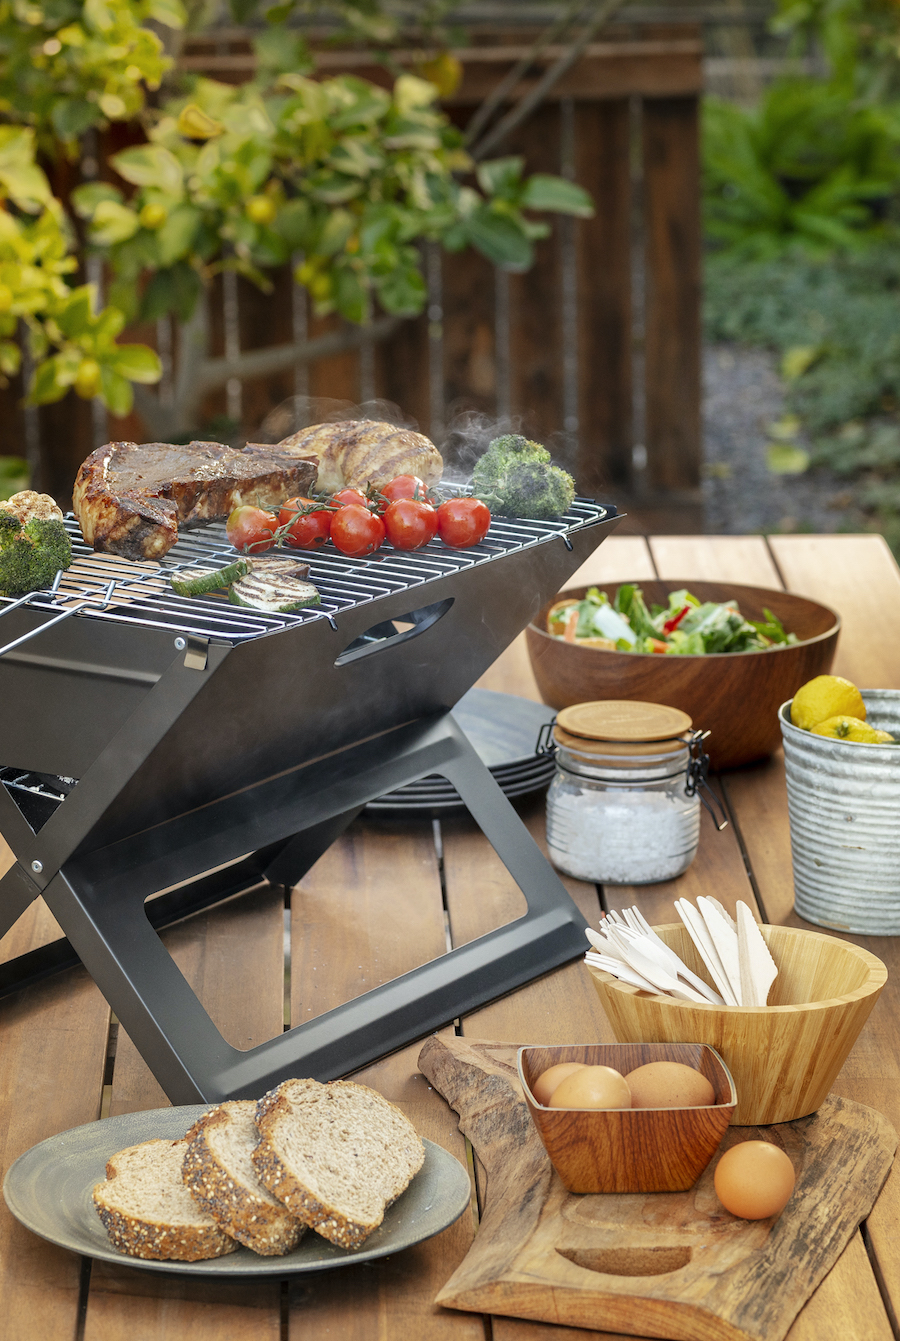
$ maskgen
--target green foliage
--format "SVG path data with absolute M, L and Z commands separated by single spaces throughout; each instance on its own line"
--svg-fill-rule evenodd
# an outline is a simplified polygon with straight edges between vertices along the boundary
M 0 593 L 13 596 L 41 589 L 50 585 L 59 570 L 68 568 L 72 561 L 71 544 L 63 523 L 56 519 L 34 518 L 24 524 L 10 511 L 0 511 Z
M 772 26 L 776 32 L 793 34 L 797 50 L 811 41 L 821 48 L 829 63 L 833 82 L 872 103 L 900 92 L 900 51 L 900 13 L 894 0 L 777 0 Z
M 391 93 L 350 75 L 318 82 L 291 71 L 277 76 L 271 88 L 255 83 L 238 88 L 199 78 L 189 97 L 167 103 L 146 144 L 120 152 L 112 162 L 121 177 L 136 188 L 131 198 L 92 183 L 73 192 L 74 207 L 89 223 L 90 245 L 108 259 L 115 277 L 115 298 L 129 316 L 156 317 L 169 310 L 188 316 L 204 280 L 220 269 L 234 269 L 265 289 L 271 286 L 267 271 L 303 253 L 295 275 L 309 291 L 320 314 L 336 310 L 352 321 L 366 321 L 376 300 L 385 311 L 404 315 L 421 312 L 427 297 L 417 242 L 432 239 L 454 250 L 471 244 L 498 265 L 524 269 L 532 263 L 534 238 L 545 235 L 546 226 L 523 213 L 536 208 L 583 215 L 593 212 L 587 193 L 567 181 L 545 176 L 524 178 L 522 159 L 511 157 L 478 167 L 478 190 L 457 180 L 471 166 L 457 131 L 435 104 L 435 86 L 411 74 L 399 75 Z M 140 296 L 146 272 L 153 276 Z
M 770 86 L 753 112 L 710 97 L 704 109 L 704 201 L 707 234 L 723 248 L 753 257 L 774 257 L 798 241 L 815 255 L 856 248 L 882 231 L 883 207 L 900 185 L 900 107 L 860 107 L 846 92 L 812 79 L 787 79 Z
M 515 434 L 508 434 L 493 440 L 476 464 L 473 474 L 473 491 L 494 511 L 502 515 L 551 520 L 566 513 L 574 500 L 575 486 L 571 476 L 551 463 L 550 453 L 542 445 Z
M 160 360 L 145 346 L 115 343 L 127 319 L 190 316 L 204 285 L 219 270 L 232 268 L 268 290 L 271 270 L 302 253 L 297 275 L 322 313 L 335 310 L 357 323 L 368 320 L 376 302 L 386 311 L 403 315 L 421 312 L 427 297 L 418 244 L 432 239 L 454 249 L 473 245 L 498 265 L 525 269 L 547 225 L 527 216 L 528 210 L 589 214 L 590 198 L 570 183 L 542 175 L 526 180 L 519 158 L 481 166 L 478 188 L 460 184 L 459 175 L 472 169 L 458 133 L 435 105 L 437 86 L 412 74 L 400 74 L 391 93 L 351 76 L 318 83 L 305 77 L 312 64 L 302 33 L 282 26 L 288 17 L 325 12 L 337 21 L 337 36 L 388 47 L 399 39 L 446 42 L 448 0 L 432 0 L 405 10 L 377 0 L 296 0 L 282 5 L 233 0 L 238 21 L 261 17 L 270 25 L 257 36 L 258 78 L 242 89 L 197 79 L 188 95 L 151 112 L 145 99 L 173 65 L 149 23 L 177 28 L 186 22 L 183 0 L 0 0 L 0 118 L 16 124 L 0 125 L 0 381 L 16 373 L 21 359 L 18 337 L 25 331 L 34 368 L 28 395 L 34 404 L 58 400 L 71 388 L 86 399 L 98 395 L 115 414 L 125 414 L 132 405 L 132 383 L 159 380 Z M 73 192 L 73 207 L 88 224 L 90 246 L 110 262 L 109 304 L 98 312 L 89 286 L 75 286 L 74 234 L 35 159 L 35 151 L 79 157 L 85 130 L 138 117 L 149 127 L 149 142 L 117 154 L 114 165 L 128 190 L 93 181 Z
M 787 356 L 791 351 L 815 351 L 816 358 L 795 361 L 806 366 L 787 386 L 787 403 L 813 433 L 829 432 L 846 422 L 881 413 L 900 403 L 900 250 L 886 244 L 861 252 L 816 262 L 803 253 L 790 253 L 771 261 L 749 263 L 735 257 L 709 257 L 706 273 L 705 321 L 708 338 L 765 346 Z
M 0 125 L 0 381 L 18 372 L 22 355 L 15 336 L 24 328 L 35 367 L 28 395 L 35 404 L 58 400 L 73 386 L 83 397 L 101 393 L 111 409 L 121 414 L 131 407 L 131 381 L 157 381 L 161 370 L 156 354 L 144 345 L 117 345 L 116 341 L 126 319 L 114 306 L 95 313 L 95 295 L 90 285 L 71 286 L 70 277 L 78 265 L 70 252 L 71 236 L 60 205 L 52 196 L 45 175 L 34 162 L 34 137 L 31 129 Z
M 168 27 L 181 27 L 186 16 L 180 0 L 42 0 L 0 0 L 0 114 L 36 129 L 42 149 L 52 151 L 59 142 L 74 156 L 78 151 L 77 137 L 92 126 L 136 117 L 145 105 L 145 88 L 156 89 L 172 62 L 164 55 L 160 38 L 145 24 L 149 19 Z

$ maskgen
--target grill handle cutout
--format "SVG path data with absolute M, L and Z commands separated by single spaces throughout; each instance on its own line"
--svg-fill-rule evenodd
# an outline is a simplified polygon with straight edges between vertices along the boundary
M 418 636 L 433 626 L 447 613 L 454 602 L 455 597 L 448 597 L 441 601 L 425 606 L 393 619 L 376 623 L 351 642 L 335 659 L 334 666 L 341 667 L 377 652 L 381 652 Z

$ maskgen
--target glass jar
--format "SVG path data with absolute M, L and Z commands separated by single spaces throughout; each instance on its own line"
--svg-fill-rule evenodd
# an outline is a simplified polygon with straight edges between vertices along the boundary
M 695 858 L 699 840 L 700 800 L 690 774 L 694 737 L 690 717 L 679 710 L 660 705 L 622 701 L 576 705 L 560 712 L 553 730 L 557 769 L 547 796 L 547 839 L 551 860 L 557 868 L 577 878 L 607 884 L 646 884 L 669 880 L 682 874 Z

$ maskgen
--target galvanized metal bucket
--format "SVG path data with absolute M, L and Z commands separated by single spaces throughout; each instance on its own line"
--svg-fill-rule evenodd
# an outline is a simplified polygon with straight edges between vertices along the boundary
M 873 745 L 846 742 L 798 729 L 790 723 L 790 700 L 779 709 L 785 757 L 796 912 L 807 921 L 834 929 L 861 934 L 900 935 L 900 690 L 867 690 L 863 692 L 868 721 L 898 737 L 898 743 Z

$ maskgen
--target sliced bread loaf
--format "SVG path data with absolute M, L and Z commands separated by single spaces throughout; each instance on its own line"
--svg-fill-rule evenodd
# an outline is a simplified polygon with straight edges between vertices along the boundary
M 256 1104 L 252 1099 L 223 1102 L 199 1119 L 186 1135 L 187 1149 L 182 1168 L 184 1183 L 200 1206 L 213 1217 L 224 1231 L 257 1253 L 268 1256 L 286 1254 L 297 1245 L 306 1228 L 261 1182 L 250 1159 L 260 1136 L 254 1120 Z
M 400 1110 L 372 1089 L 352 1082 L 320 1083 L 314 1080 L 289 1079 L 258 1101 L 256 1119 L 261 1138 L 251 1159 L 263 1183 L 292 1213 L 331 1242 L 346 1248 L 357 1248 L 382 1221 L 386 1208 L 403 1192 L 424 1162 L 425 1150 L 412 1124 Z
M 236 1251 L 238 1243 L 224 1232 L 213 1218 L 204 1212 L 185 1187 L 181 1171 L 187 1145 L 184 1139 L 176 1141 L 155 1138 L 112 1155 L 106 1166 L 106 1181 L 94 1187 L 93 1202 L 115 1249 L 122 1253 L 147 1259 L 195 1261 L 221 1256 Z

